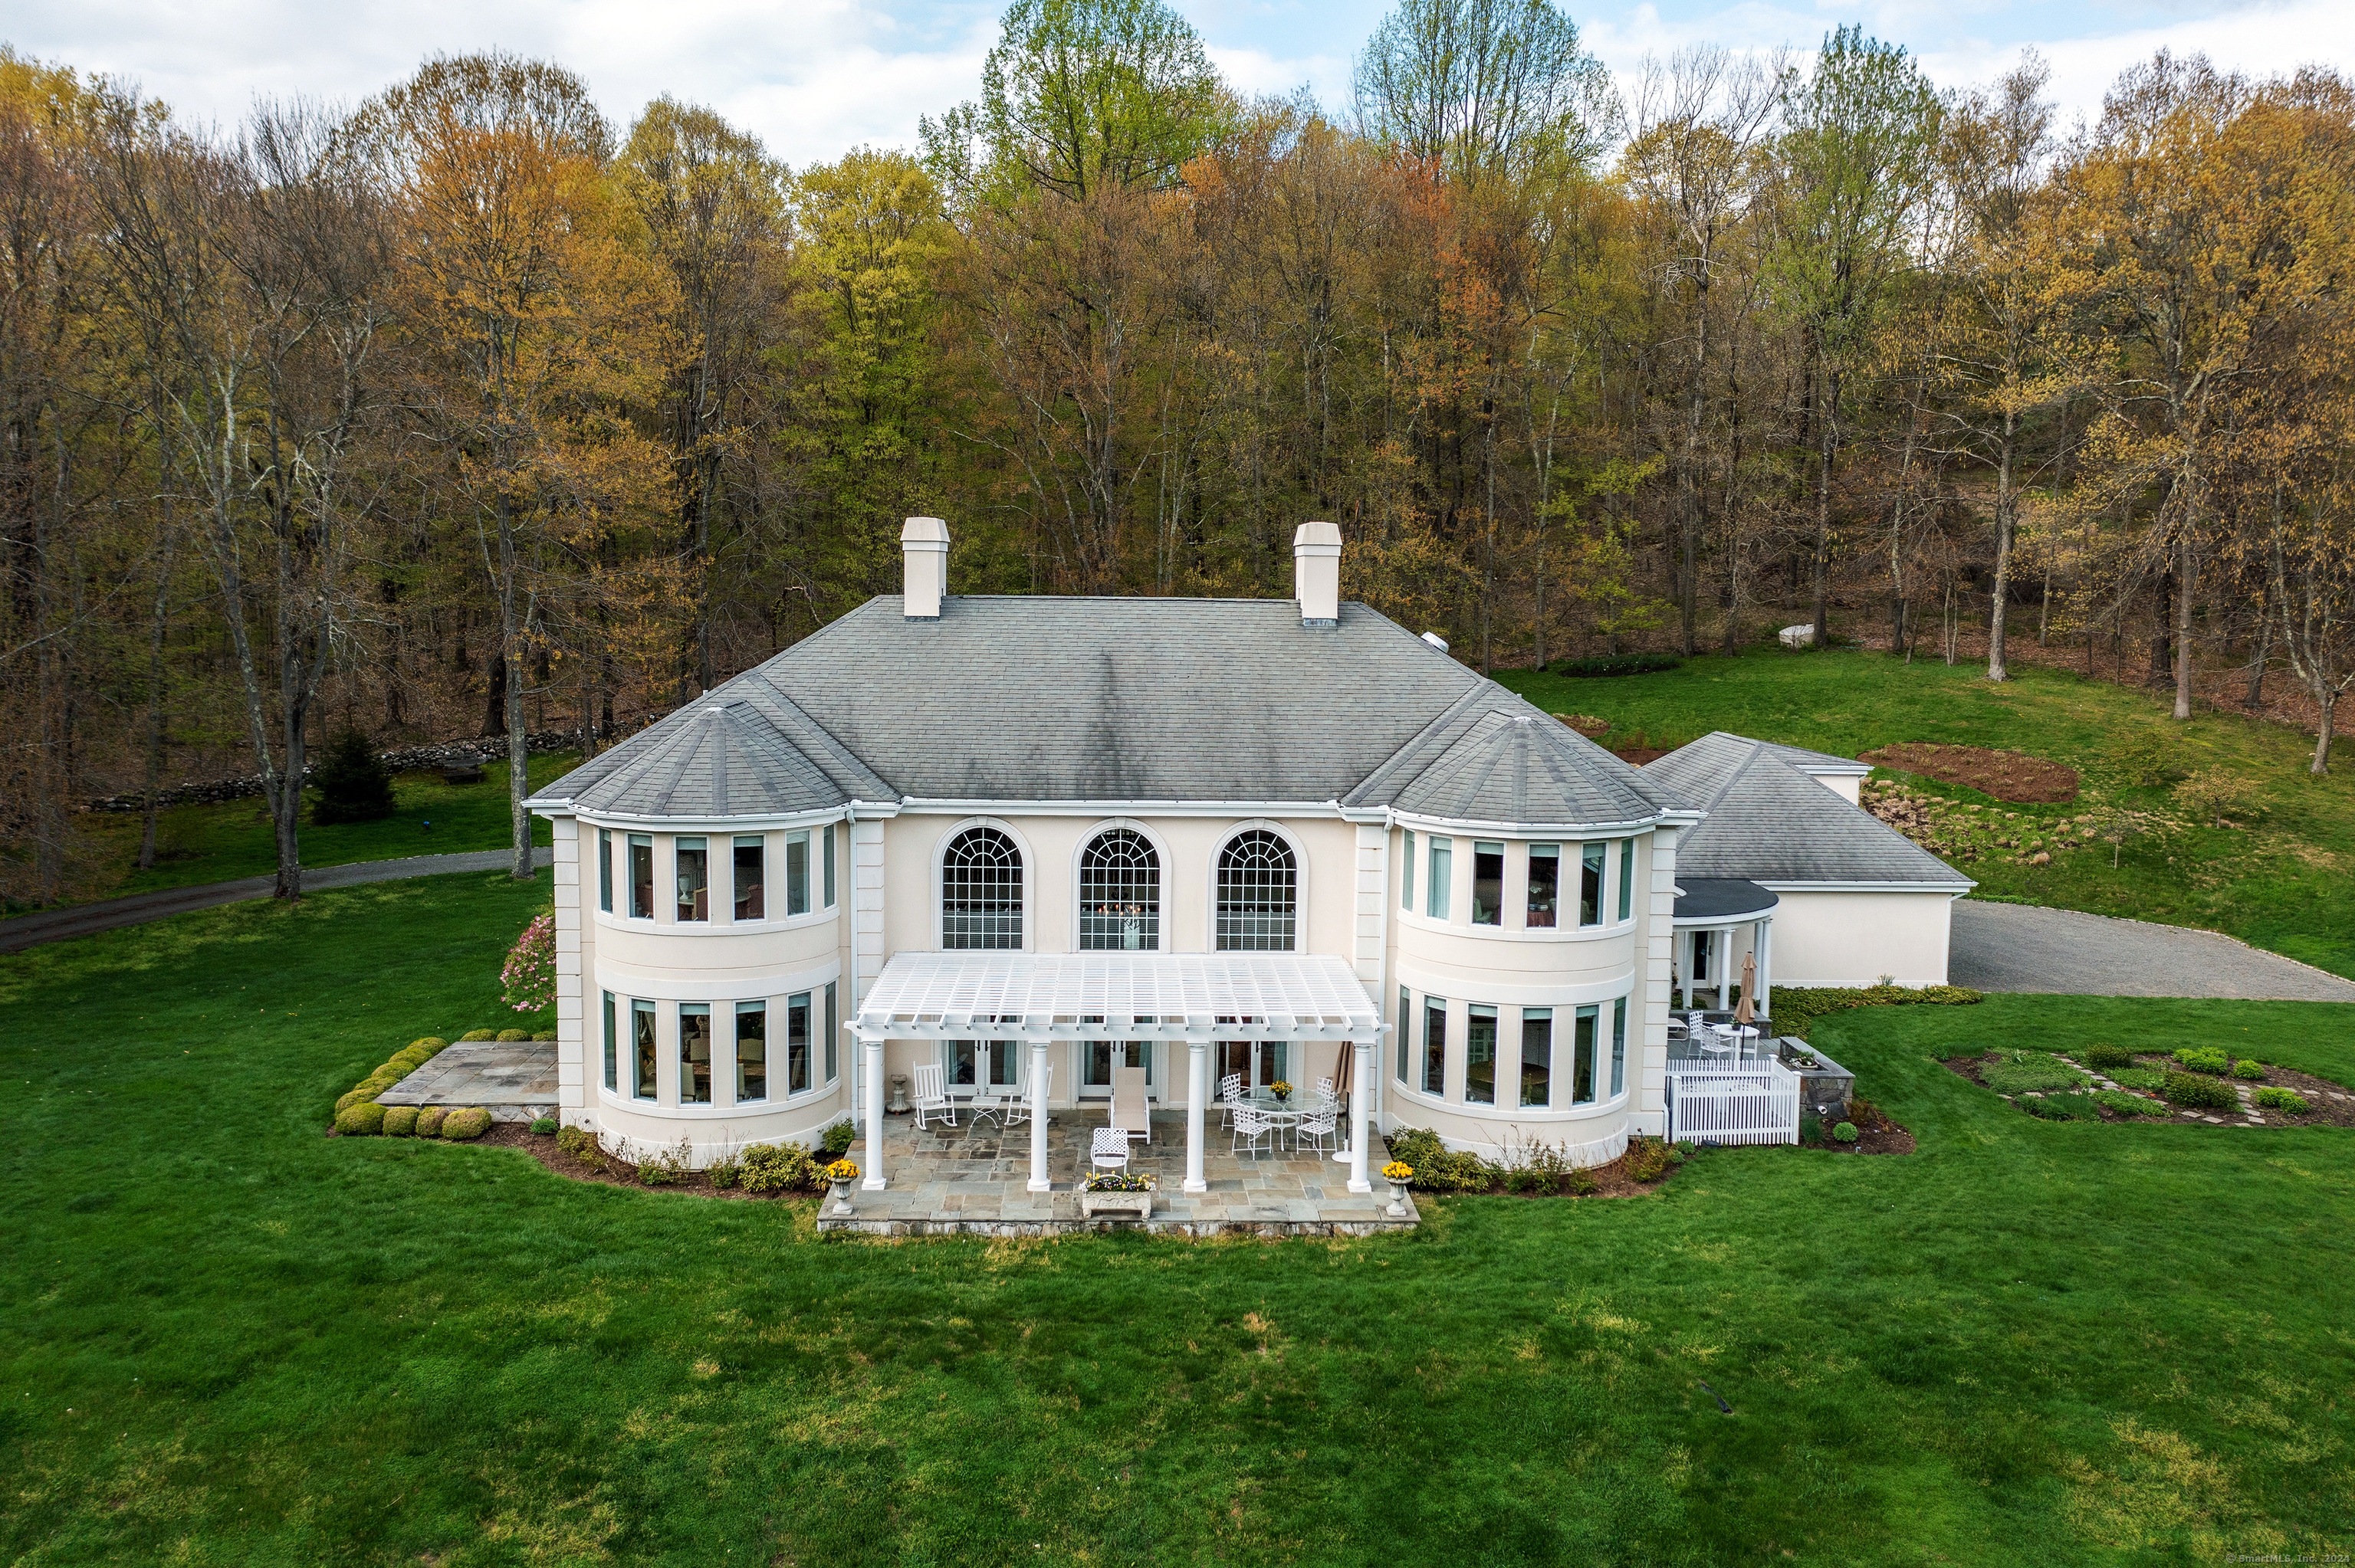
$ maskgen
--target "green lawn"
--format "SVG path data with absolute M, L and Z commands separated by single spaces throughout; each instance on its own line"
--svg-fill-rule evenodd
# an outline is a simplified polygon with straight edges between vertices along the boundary
M 1717 728 L 1852 757 L 1888 743 L 1923 741 L 2019 750 L 2078 767 L 2092 791 L 2128 807 L 2172 810 L 2169 790 L 2132 788 L 2109 760 L 2122 740 L 2141 731 L 2166 736 L 2183 771 L 2221 764 L 2232 768 L 2263 808 L 2249 828 L 2220 830 L 2187 821 L 2177 832 L 2129 842 L 2115 871 L 2108 846 L 2063 853 L 2045 868 L 1981 859 L 1963 868 L 1982 884 L 1977 895 L 2211 928 L 2355 979 L 2355 767 L 2343 759 L 2331 776 L 2317 780 L 2305 771 L 2312 742 L 2282 726 L 2231 714 L 2203 714 L 2178 726 L 2156 696 L 2039 667 L 2017 666 L 2013 682 L 1991 685 L 1974 666 L 1902 661 L 1876 652 L 1751 650 L 1737 657 L 1700 657 L 1670 673 L 1587 680 L 1508 671 L 1497 678 L 1549 712 L 1584 713 L 1677 743 Z M 2013 807 L 2029 831 L 2083 811 L 2073 805 Z M 1893 774 L 1953 801 L 1988 801 L 1977 790 Z
M 1649 1199 L 1432 1201 L 1415 1235 L 1361 1242 L 1197 1245 L 1130 1236 L 1026 1244 L 815 1240 L 807 1204 L 749 1205 L 564 1182 L 510 1150 L 319 1136 L 330 1098 L 410 1037 L 494 1022 L 498 958 L 547 891 L 488 875 L 436 878 L 214 910 L 0 959 L 0 1560 L 14 1563 L 2205 1563 L 2228 1553 L 2347 1552 L 2355 1542 L 2354 1139 L 2346 1132 L 2039 1124 L 1931 1061 L 1973 1044 L 2249 1033 L 2291 1062 L 2355 1082 L 2343 1011 L 2327 1006 L 2023 999 L 1836 1014 L 1815 1033 L 1922 1141 L 1909 1159 L 1742 1150 L 1703 1155 Z
M 301 832 L 302 859 L 307 868 L 426 854 L 502 849 L 511 843 L 506 763 L 487 764 L 478 785 L 452 786 L 432 771 L 396 775 L 394 814 L 378 821 L 317 826 L 305 818 Z M 82 819 L 116 878 L 91 896 L 102 897 L 272 874 L 277 869 L 275 843 L 263 800 L 255 797 L 240 800 L 171 808 L 158 816 L 159 863 L 144 873 L 135 868 L 142 827 L 139 815 L 92 814 Z M 530 758 L 527 779 L 536 789 L 578 766 L 578 754 L 549 754 Z M 549 823 L 534 820 L 534 843 L 551 844 Z

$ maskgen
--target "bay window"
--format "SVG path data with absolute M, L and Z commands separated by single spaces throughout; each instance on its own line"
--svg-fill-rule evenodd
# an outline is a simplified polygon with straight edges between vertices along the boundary
M 811 992 L 789 996 L 786 1005 L 787 1093 L 799 1094 L 811 1088 Z
M 1614 1000 L 1611 1050 L 1609 1093 L 1614 1098 L 1625 1092 L 1625 1075 L 1627 998 Z
M 629 916 L 652 920 L 654 916 L 654 859 L 653 840 L 650 835 L 633 833 L 628 836 L 629 876 Z
M 1622 921 L 1631 918 L 1634 895 L 1636 841 L 1633 837 L 1620 840 L 1619 879 L 1617 905 L 1617 918 Z
M 1599 925 L 1603 920 L 1604 871 L 1606 845 L 1599 842 L 1582 844 L 1581 865 L 1580 921 L 1581 927 Z
M 599 829 L 598 833 L 598 848 L 600 911 L 611 915 L 613 910 L 613 874 L 612 835 L 609 830 Z
M 823 1049 L 825 1081 L 832 1084 L 837 1077 L 837 1044 L 839 1029 L 837 996 L 837 981 L 828 981 L 825 987 L 824 1043 Z
M 1497 1010 L 1494 1005 L 1472 1004 L 1467 1009 L 1464 1099 L 1466 1104 L 1494 1104 L 1496 1099 L 1496 1068 L 1497 1025 Z
M 764 1001 L 747 1001 L 735 1003 L 735 1064 L 734 1101 L 739 1104 L 760 1102 L 767 1097 L 766 1004 Z
M 1577 1006 L 1575 1012 L 1571 1102 L 1574 1105 L 1592 1104 L 1595 1099 L 1595 1064 L 1596 1031 L 1599 1010 L 1595 1004 Z
M 1499 926 L 1502 921 L 1504 845 L 1500 842 L 1475 842 L 1471 921 L 1475 925 Z
M 614 994 L 606 991 L 602 993 L 602 1085 L 608 1092 L 618 1092 L 618 1044 L 616 1034 L 616 1008 Z
M 765 919 L 765 835 L 735 835 L 732 845 L 732 873 L 733 918 L 741 922 Z
M 652 1101 L 657 1096 L 657 1064 L 656 1004 L 651 1000 L 632 999 L 633 1044 L 633 1097 Z
M 1411 912 L 1414 906 L 1416 839 L 1413 831 L 1404 831 L 1401 863 L 1401 907 Z
M 836 885 L 836 835 L 834 826 L 830 824 L 819 831 L 823 844 L 823 907 L 833 908 L 837 903 Z
M 1424 1006 L 1423 1089 L 1424 1093 L 1434 1096 L 1444 1096 L 1446 1045 L 1446 1004 L 1444 999 L 1426 997 Z
M 709 1004 L 683 1002 L 678 1005 L 678 1092 L 680 1104 L 709 1104 L 712 1097 L 711 1010 Z
M 810 906 L 810 832 L 805 830 L 786 833 L 784 874 L 786 906 L 784 913 L 789 917 L 808 913 Z
M 1450 863 L 1452 855 L 1452 840 L 1433 834 L 1429 841 L 1429 868 L 1426 879 L 1427 899 L 1426 914 L 1432 918 L 1444 921 L 1450 917 Z
M 709 920 L 709 894 L 708 841 L 701 837 L 679 837 L 674 840 L 677 894 L 676 919 L 680 922 L 698 922 Z
M 1561 845 L 1549 843 L 1529 845 L 1525 927 L 1533 929 L 1550 929 L 1556 927 L 1560 884 Z
M 1519 1105 L 1523 1107 L 1548 1108 L 1550 1104 L 1551 1030 L 1552 1011 L 1550 1007 L 1522 1008 Z

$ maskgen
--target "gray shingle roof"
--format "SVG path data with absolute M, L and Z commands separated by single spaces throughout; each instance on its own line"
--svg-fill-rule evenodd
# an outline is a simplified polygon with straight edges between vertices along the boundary
M 1764 742 L 1769 750 L 1804 773 L 1818 771 L 1869 774 L 1872 766 L 1855 759 L 1779 743 Z M 1728 732 L 1712 732 L 1721 736 Z
M 820 809 L 847 800 L 1336 801 L 1486 821 L 1577 823 L 1647 818 L 1681 804 L 1672 792 L 1362 604 L 1343 604 L 1337 628 L 1304 630 L 1293 600 L 951 596 L 938 621 L 907 620 L 899 596 L 879 597 L 545 788 L 534 800 L 646 815 L 735 815 Z
M 1715 732 L 1647 765 L 1644 771 L 1710 813 L 1678 847 L 1678 872 L 1700 877 L 1744 878 L 1763 883 L 1809 882 L 1972 885 L 1972 880 L 1785 761 L 1771 744 Z

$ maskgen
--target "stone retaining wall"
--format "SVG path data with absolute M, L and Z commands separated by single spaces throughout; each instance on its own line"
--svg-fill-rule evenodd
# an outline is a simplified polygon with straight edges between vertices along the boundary
M 500 761 L 507 755 L 506 740 L 496 736 L 472 740 L 456 740 L 398 748 L 378 754 L 388 769 L 395 773 Z M 159 807 L 217 802 L 263 794 L 262 779 L 258 774 L 219 780 L 183 783 L 159 791 Z M 576 749 L 581 737 L 579 729 L 536 731 L 527 736 L 527 754 L 536 755 Z M 84 808 L 93 812 L 137 813 L 145 810 L 146 795 L 140 790 L 90 800 Z M 306 766 L 306 779 L 316 770 L 314 763 Z

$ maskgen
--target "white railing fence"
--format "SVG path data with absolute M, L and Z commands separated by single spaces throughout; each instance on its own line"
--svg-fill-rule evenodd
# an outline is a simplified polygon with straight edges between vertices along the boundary
M 1669 1069 L 1667 1083 L 1669 1139 L 1714 1140 L 1721 1144 L 1762 1144 L 1797 1143 L 1800 1108 L 1800 1075 L 1775 1060 L 1768 1058 L 1739 1065 Z

